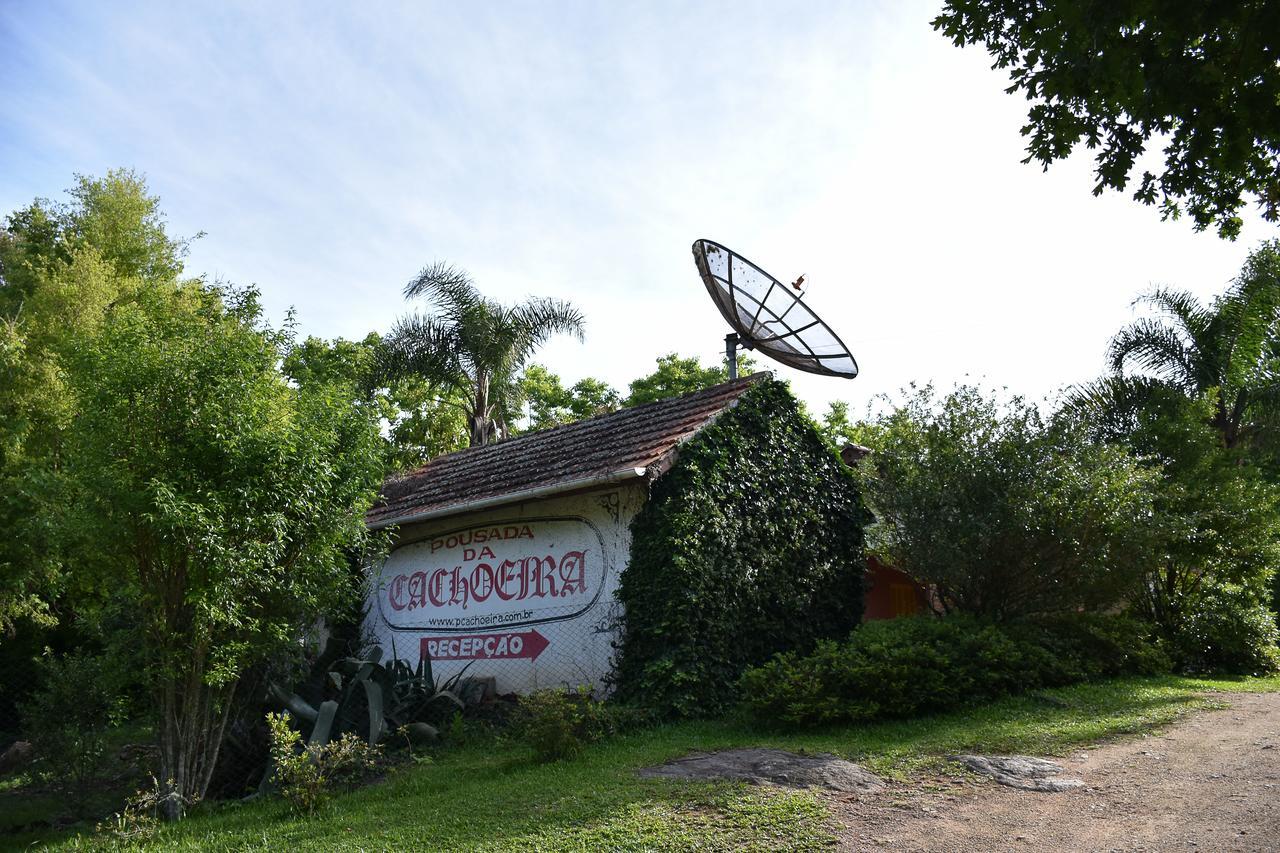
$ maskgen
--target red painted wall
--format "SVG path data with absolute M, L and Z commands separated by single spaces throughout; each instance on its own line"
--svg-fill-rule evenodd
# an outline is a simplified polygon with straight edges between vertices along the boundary
M 864 597 L 864 620 L 888 619 L 928 612 L 929 608 L 929 592 L 904 572 L 888 566 L 869 556 L 867 560 L 866 587 Z M 848 466 L 854 466 L 872 452 L 869 448 L 853 444 L 846 444 L 841 450 L 841 458 Z
M 867 564 L 864 616 L 864 620 L 886 619 L 913 615 L 927 611 L 927 594 L 924 588 L 907 575 L 899 570 L 882 564 L 873 557 L 868 557 Z

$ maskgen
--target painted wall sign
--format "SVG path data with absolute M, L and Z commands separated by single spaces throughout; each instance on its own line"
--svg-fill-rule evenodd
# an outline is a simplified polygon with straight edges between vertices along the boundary
M 549 646 L 548 640 L 534 628 L 525 632 L 501 633 L 478 635 L 452 635 L 430 638 L 424 636 L 421 640 L 421 655 L 434 661 L 457 660 L 513 660 L 517 659 L 534 660 Z
M 607 693 L 621 608 L 615 594 L 630 551 L 630 523 L 647 498 L 646 486 L 639 482 L 622 487 L 556 496 L 511 506 L 403 526 L 397 545 L 382 566 L 372 567 L 366 625 L 373 640 L 415 665 L 420 654 L 431 660 L 436 677 L 494 678 L 499 693 L 521 693 L 564 684 L 591 684 Z
M 606 566 L 603 540 L 594 525 L 582 518 L 563 517 L 497 522 L 443 533 L 394 549 L 381 569 L 377 597 L 379 611 L 388 625 L 399 630 L 473 633 L 491 628 L 510 628 L 573 618 L 591 608 L 602 592 Z

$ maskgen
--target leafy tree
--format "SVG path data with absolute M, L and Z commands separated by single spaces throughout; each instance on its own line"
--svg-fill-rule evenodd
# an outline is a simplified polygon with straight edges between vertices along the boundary
M 864 436 L 874 452 L 860 467 L 869 501 L 878 520 L 872 531 L 873 549 L 919 580 L 936 587 L 940 607 L 996 619 L 1111 606 L 1131 592 L 1148 562 L 1149 544 L 1146 529 L 1151 517 L 1150 487 L 1159 479 L 1120 448 L 1092 442 L 1080 427 L 1065 420 L 1045 423 L 1035 408 L 1016 397 L 1003 406 L 971 387 L 960 387 L 938 400 L 930 388 L 915 391 L 902 405 L 871 422 Z
M 1275 428 L 1280 411 L 1280 340 L 1277 335 L 1280 312 L 1280 242 L 1270 240 L 1254 250 L 1229 288 L 1206 307 L 1188 293 L 1159 289 L 1139 300 L 1157 309 L 1158 315 L 1138 320 L 1117 333 L 1108 352 L 1114 374 L 1074 390 L 1068 397 L 1067 408 L 1087 419 L 1100 439 L 1128 447 L 1160 474 L 1151 529 L 1155 543 L 1152 564 L 1135 602 L 1157 626 L 1188 667 L 1228 665 L 1252 671 L 1257 661 L 1275 657 L 1266 636 L 1254 633 L 1255 655 L 1237 653 L 1251 643 L 1242 634 L 1227 642 L 1223 626 L 1243 627 L 1267 621 L 1260 613 L 1228 612 L 1237 606 L 1261 612 L 1275 604 L 1274 572 L 1280 533 L 1276 488 L 1278 449 Z
M 849 418 L 849 403 L 842 401 L 832 401 L 828 406 L 828 410 L 817 424 L 820 433 L 832 448 L 838 451 L 847 444 L 861 444 L 863 439 L 863 427 Z
M 121 169 L 99 179 L 78 176 L 67 203 L 58 205 L 41 199 L 9 215 L 0 229 L 0 528 L 6 532 L 0 539 L 0 631 L 13 630 L 18 621 L 51 624 L 50 603 L 72 577 L 62 572 L 61 544 L 48 525 L 50 514 L 63 502 L 62 449 L 65 434 L 79 410 L 66 370 L 67 355 L 96 334 L 105 316 L 116 307 L 129 304 L 147 287 L 173 280 L 180 272 L 187 244 L 166 235 L 158 200 L 149 194 L 141 176 Z
M 1133 197 L 1147 205 L 1158 203 L 1165 217 L 1177 217 L 1185 209 L 1200 230 L 1213 224 L 1222 236 L 1234 238 L 1242 228 L 1239 212 L 1251 195 L 1268 221 L 1280 219 L 1280 93 L 1280 6 L 1268 0 L 1239 0 L 1229 3 L 1153 3 L 1137 0 L 949 0 L 932 24 L 959 46 L 982 43 L 995 59 L 995 68 L 1010 69 L 1012 82 L 1007 91 L 1024 93 L 1031 106 L 1022 134 L 1029 137 L 1028 158 L 1045 166 L 1066 157 L 1082 143 L 1095 153 L 1095 195 L 1109 188 L 1124 191 L 1135 177 L 1136 164 L 1155 136 L 1163 146 L 1164 164 L 1159 174 L 1142 170 Z
M 560 377 L 541 365 L 535 364 L 526 368 L 520 379 L 522 395 L 530 407 L 530 430 L 540 430 L 616 410 L 621 402 L 619 393 L 602 380 L 589 377 L 580 380 L 569 388 L 565 388 Z
M 437 313 L 426 316 L 415 314 L 399 319 L 387 337 L 383 373 L 391 379 L 413 376 L 466 396 L 465 407 L 471 446 L 484 445 L 509 434 L 508 424 L 520 405 L 518 375 L 532 354 L 554 334 L 567 333 L 583 338 L 584 316 L 567 301 L 534 297 L 512 307 L 484 298 L 466 273 L 440 261 L 424 269 L 405 289 L 406 298 L 424 297 L 432 303 Z
M 657 358 L 657 366 L 654 372 L 631 382 L 628 395 L 622 405 L 628 407 L 656 401 L 700 390 L 728 381 L 728 373 L 724 365 L 703 366 L 696 357 L 681 357 L 673 352 Z M 754 369 L 754 361 L 742 354 L 738 354 L 738 372 L 740 376 L 749 375 Z
M 1247 636 L 1228 638 L 1206 630 L 1206 624 L 1240 625 L 1257 623 L 1251 612 L 1263 612 L 1272 601 L 1275 567 L 1280 561 L 1280 495 L 1261 466 L 1250 464 L 1243 450 L 1225 447 L 1214 421 L 1216 395 L 1194 399 L 1176 387 L 1155 386 L 1139 406 L 1117 419 L 1104 410 L 1084 409 L 1100 418 L 1094 428 L 1101 437 L 1136 453 L 1159 479 L 1152 485 L 1153 513 L 1147 526 L 1151 539 L 1151 559 L 1132 603 L 1155 624 L 1176 652 L 1182 665 L 1197 668 L 1226 667 L 1254 671 L 1256 661 L 1275 657 L 1274 643 L 1263 634 L 1255 635 L 1261 645 L 1244 654 L 1237 650 L 1250 647 Z
M 339 382 L 352 389 L 355 400 L 374 405 L 385 427 L 387 441 L 386 450 L 389 470 L 400 470 L 415 467 L 436 456 L 467 447 L 466 398 L 457 389 L 436 386 L 414 375 L 389 380 L 385 386 L 379 386 L 380 363 L 383 356 L 383 343 L 380 334 L 371 333 L 360 341 L 348 341 L 340 338 L 329 341 L 311 337 L 293 347 L 282 364 L 285 375 L 301 386 L 314 382 L 329 383 Z
M 335 377 L 290 386 L 277 367 L 292 345 L 288 335 L 261 326 L 255 297 L 180 279 L 185 244 L 167 237 L 158 202 L 134 173 L 114 172 L 101 179 L 79 178 L 67 205 L 38 201 L 8 217 L 0 235 L 0 528 L 0 628 L 11 630 L 21 620 L 29 636 L 32 622 L 88 625 L 114 656 L 146 661 L 131 669 L 149 692 L 160 735 L 162 779 L 173 783 L 167 808 L 172 817 L 207 784 L 238 681 L 246 668 L 273 653 L 296 648 L 300 628 L 311 624 L 326 602 L 352 593 L 346 550 L 364 536 L 363 511 L 379 482 L 381 470 L 375 414 Z
M 362 518 L 381 480 L 382 460 L 374 409 L 351 405 L 352 391 L 338 384 L 289 385 L 276 367 L 291 347 L 288 335 L 263 326 L 255 293 L 186 284 L 145 288 L 132 303 L 112 307 L 93 337 L 79 342 L 67 363 L 80 413 L 68 430 L 64 456 L 71 497 L 60 527 L 79 553 L 78 571 L 91 574 L 109 597 L 128 602 L 136 616 L 135 644 L 149 663 L 143 676 L 159 721 L 160 776 L 168 818 L 180 817 L 183 804 L 204 796 L 237 688 L 247 668 L 295 646 L 304 628 L 353 593 L 347 553 L 366 536 Z
M 17 319 L 24 301 L 35 288 L 41 271 L 54 260 L 67 260 L 63 239 L 65 224 L 59 222 L 58 211 L 47 201 L 37 200 L 25 208 L 10 213 L 0 229 L 0 313 L 12 321 Z
M 53 266 L 69 264 L 78 250 L 94 249 L 104 263 L 122 279 L 161 280 L 179 277 L 189 241 L 169 237 L 157 197 L 148 194 L 144 178 L 132 170 L 118 169 L 99 179 L 77 174 L 68 202 L 56 204 L 42 198 L 9 215 L 0 231 L 0 314 L 13 318 Z
M 1255 466 L 1239 464 L 1241 455 L 1223 447 L 1205 416 L 1211 402 L 1180 399 L 1170 395 L 1150 403 L 1138 416 L 1136 428 L 1124 438 L 1127 445 L 1158 465 L 1164 480 L 1155 492 L 1154 530 L 1160 534 L 1159 560 L 1153 568 L 1140 600 L 1145 611 L 1171 638 L 1177 635 L 1184 620 L 1199 610 L 1214 589 L 1228 583 L 1245 587 L 1256 604 L 1267 599 L 1273 567 L 1280 561 L 1280 496 Z
M 467 417 L 467 399 L 463 392 L 455 388 L 436 386 L 418 377 L 408 376 L 395 382 L 386 392 L 385 403 L 389 411 L 386 417 L 387 431 L 391 449 L 391 465 L 394 470 L 403 470 L 419 466 L 438 456 L 466 448 L 470 438 Z
M 1074 405 L 1093 410 L 1095 417 L 1111 422 L 1111 429 L 1123 434 L 1135 427 L 1138 411 L 1161 396 L 1209 401 L 1208 421 L 1228 449 L 1264 442 L 1280 409 L 1280 254 L 1280 240 L 1271 240 L 1260 245 L 1248 258 L 1243 269 L 1225 292 L 1206 307 L 1188 292 L 1157 288 L 1137 301 L 1156 310 L 1156 316 L 1141 318 L 1120 331 L 1112 340 L 1107 357 L 1115 374 L 1074 390 L 1070 398 Z
M 580 419 L 617 410 L 621 404 L 621 396 L 613 387 L 603 380 L 593 377 L 586 377 L 576 382 L 569 390 L 570 400 L 568 407 L 574 420 Z
M 282 370 L 287 377 L 300 386 L 312 384 L 345 384 L 362 398 L 373 399 L 377 365 L 382 339 L 378 333 L 370 332 L 365 338 L 355 341 L 338 338 L 329 341 L 312 336 L 293 345 L 282 362 Z

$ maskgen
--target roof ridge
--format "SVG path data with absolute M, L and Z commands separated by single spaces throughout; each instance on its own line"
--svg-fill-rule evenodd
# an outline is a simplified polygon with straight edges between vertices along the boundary
M 660 475 L 673 451 L 735 404 L 745 391 L 768 374 L 761 372 L 684 394 L 525 434 L 508 440 L 440 455 L 417 467 L 385 479 L 379 500 L 365 517 L 376 526 L 466 511 L 469 506 L 500 504 L 505 496 L 554 494 L 595 478 L 633 469 L 637 476 L 654 464 L 653 476 Z
M 701 395 L 712 396 L 712 391 L 717 392 L 739 385 L 743 385 L 768 375 L 768 371 L 759 371 L 744 377 L 740 377 L 715 385 L 678 395 L 597 414 L 584 418 L 525 433 L 493 443 L 468 447 L 435 456 L 418 466 L 392 475 L 387 479 L 402 479 L 421 471 L 439 460 L 477 454 L 484 451 L 491 451 L 495 448 L 507 448 L 536 437 L 542 437 L 554 432 L 576 427 L 581 427 L 594 421 L 643 411 L 659 405 L 669 405 Z

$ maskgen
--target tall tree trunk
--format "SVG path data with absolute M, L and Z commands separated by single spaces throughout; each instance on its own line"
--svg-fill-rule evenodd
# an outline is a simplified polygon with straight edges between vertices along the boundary
M 210 784 L 231 709 L 236 684 L 215 688 L 205 682 L 207 649 L 198 649 L 192 655 L 190 667 L 184 672 L 176 673 L 162 684 L 159 691 L 160 731 L 160 783 L 162 795 L 162 814 L 166 820 L 180 820 L 188 806 L 204 798 Z
M 489 378 L 487 374 L 479 372 L 476 377 L 475 381 L 473 406 L 468 418 L 470 433 L 470 447 L 481 446 L 490 443 L 493 431 L 490 415 L 489 394 Z
M 222 741 L 237 680 L 215 687 L 207 683 L 209 656 L 214 643 L 197 614 L 188 605 L 185 594 L 189 566 L 187 553 L 165 554 L 141 547 L 139 551 L 144 586 L 150 582 L 157 621 L 153 623 L 149 639 L 162 668 L 154 688 L 159 721 L 159 733 L 161 813 L 166 820 L 180 820 L 187 806 L 201 800 L 207 792 Z

